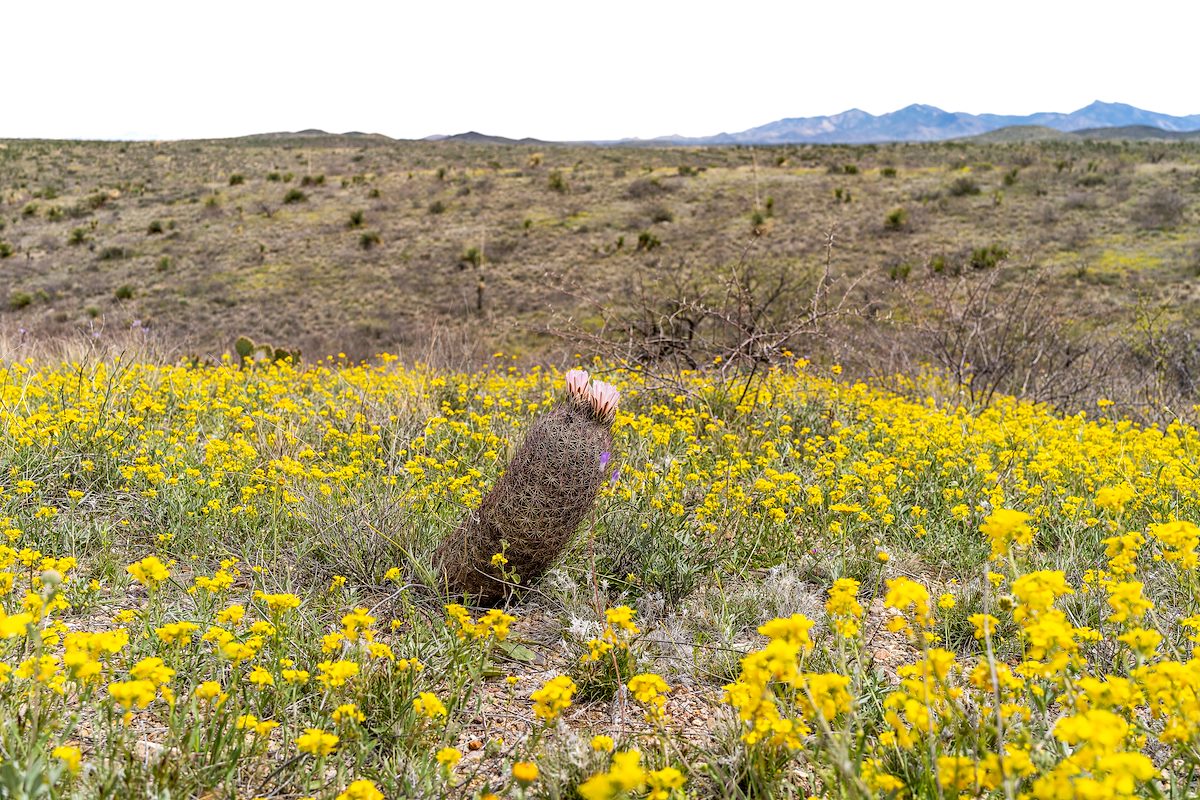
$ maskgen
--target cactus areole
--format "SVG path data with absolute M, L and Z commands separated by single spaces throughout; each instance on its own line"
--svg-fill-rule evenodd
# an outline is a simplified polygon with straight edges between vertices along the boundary
M 590 380 L 586 371 L 572 370 L 566 374 L 567 395 L 532 424 L 502 476 L 480 504 L 438 547 L 433 560 L 450 593 L 466 595 L 481 604 L 495 604 L 516 587 L 504 579 L 504 573 L 517 575 L 524 586 L 541 577 L 568 544 L 594 504 L 595 498 L 605 479 L 612 446 L 611 427 L 619 401 L 619 392 L 609 384 Z M 503 552 L 508 563 L 493 565 L 493 555 Z

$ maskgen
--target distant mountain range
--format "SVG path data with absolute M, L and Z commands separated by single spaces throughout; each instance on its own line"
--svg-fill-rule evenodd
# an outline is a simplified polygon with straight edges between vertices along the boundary
M 1126 104 L 1095 102 L 1072 113 L 1045 112 L 1022 116 L 947 112 L 933 106 L 916 104 L 878 116 L 856 109 L 829 116 L 787 118 L 736 133 L 726 133 L 705 137 L 666 136 L 648 140 L 624 140 L 620 143 L 711 145 L 722 144 L 867 143 L 901 141 L 933 141 L 970 137 L 1013 126 L 1032 126 L 1066 133 L 1096 129 L 1142 126 L 1169 133 L 1200 130 L 1200 114 L 1180 117 L 1147 111 Z
M 666 136 L 649 139 L 565 142 L 558 144 L 591 144 L 637 146 L 719 145 L 768 145 L 809 143 L 856 144 L 911 141 L 921 142 L 968 138 L 994 142 L 1057 139 L 1177 139 L 1200 140 L 1200 115 L 1176 116 L 1143 110 L 1127 104 L 1095 102 L 1071 113 L 1043 112 L 1023 116 L 948 112 L 932 106 L 916 104 L 878 116 L 855 108 L 835 115 L 783 119 L 740 132 L 701 137 Z M 476 144 L 544 146 L 557 143 L 533 138 L 514 139 L 471 131 L 452 135 L 430 135 L 423 140 Z M 308 139 L 326 137 L 351 137 L 363 142 L 393 142 L 385 135 L 355 132 L 333 134 L 311 129 L 292 133 L 259 134 L 245 139 Z

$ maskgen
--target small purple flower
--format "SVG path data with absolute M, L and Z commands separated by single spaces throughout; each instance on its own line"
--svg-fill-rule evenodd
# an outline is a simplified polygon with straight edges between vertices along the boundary
M 620 469 L 618 468 L 613 471 L 610 481 L 611 484 L 614 485 L 619 481 L 620 477 Z
M 607 466 L 611 459 L 611 453 L 608 451 L 603 451 L 600 456 L 600 469 L 603 470 Z

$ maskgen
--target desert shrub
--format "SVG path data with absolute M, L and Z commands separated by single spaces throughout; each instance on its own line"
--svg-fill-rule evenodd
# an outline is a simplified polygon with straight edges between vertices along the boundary
M 22 309 L 31 305 L 33 301 L 33 297 L 30 293 L 21 291 L 14 291 L 10 293 L 8 303 L 10 309 L 15 310 Z
M 447 208 L 444 202 L 440 200 L 436 200 L 428 206 L 428 212 L 432 215 L 439 215 L 445 212 Z
M 87 241 L 87 228 L 77 227 L 70 232 L 68 239 L 68 245 L 77 246 L 83 244 Z
M 1133 212 L 1132 219 L 1142 229 L 1160 229 L 1173 228 L 1181 222 L 1187 209 L 1187 203 L 1184 197 L 1173 189 L 1161 188 L 1152 192 L 1142 200 Z
M 1001 262 L 1007 259 L 1009 254 L 1006 248 L 998 244 L 993 244 L 988 246 L 973 249 L 968 262 L 973 269 L 981 270 L 994 268 Z
M 57 206 L 52 206 L 47 210 L 46 215 L 47 220 L 52 221 L 60 221 L 65 215 L 65 213 L 61 207 Z
M 381 191 L 377 188 L 372 188 L 368 193 L 368 198 L 373 199 L 377 199 L 381 197 Z
M 1003 184 L 1008 187 L 1014 186 L 1017 182 L 1019 172 L 1019 168 L 1015 167 L 1005 173 L 1002 180 Z
M 911 273 L 912 269 L 912 264 L 904 260 L 891 265 L 887 271 L 889 278 L 893 281 L 903 282 L 907 280 Z
M 147 235 L 163 234 L 164 228 L 162 222 L 158 220 L 153 220 L 148 226 L 147 231 Z
M 372 231 L 366 231 L 361 234 L 359 238 L 359 244 L 361 249 L 365 250 L 369 250 L 383 242 L 381 236 L 378 232 Z
M 977 181 L 968 176 L 960 176 L 951 183 L 947 190 L 950 195 L 954 197 L 960 197 L 976 195 L 980 194 L 981 189 Z
M 632 181 L 626 188 L 624 194 L 627 199 L 644 199 L 658 196 L 672 192 L 674 188 L 664 184 L 656 178 L 642 178 Z
M 859 172 L 859 167 L 855 164 L 845 164 L 842 168 L 842 172 L 847 175 L 857 175 Z
M 893 178 L 897 177 L 897 171 L 895 167 L 888 166 L 881 168 L 880 173 L 881 177 L 888 178 Z
M 659 205 L 651 208 L 649 212 L 651 223 L 669 223 L 674 221 L 674 216 L 672 211 L 667 206 Z
M 293 204 L 307 201 L 307 195 L 299 189 L 291 189 L 284 195 L 283 202 L 285 204 Z
M 325 175 L 320 173 L 320 175 L 312 176 L 307 175 L 302 177 L 301 182 L 301 186 L 307 187 L 308 186 L 320 186 L 325 184 Z
M 560 193 L 565 193 L 568 188 L 565 178 L 560 170 L 552 170 L 549 175 L 547 181 L 548 188 L 553 191 Z
M 365 216 L 364 212 L 360 210 L 351 212 L 347 225 L 350 228 L 358 228 L 363 226 L 365 220 Z
M 266 175 L 266 180 L 269 182 L 279 182 L 283 179 L 279 172 L 271 172 Z
M 1106 184 L 1106 180 L 1103 175 L 1093 172 L 1089 172 L 1079 178 L 1076 182 L 1079 186 L 1086 187 L 1094 187 Z
M 121 260 L 130 257 L 132 254 L 128 249 L 122 246 L 113 245 L 103 248 L 98 255 L 100 261 Z
M 0 240 L 0 259 L 11 257 L 14 252 L 12 245 L 6 241 Z
M 754 210 L 751 215 L 751 230 L 752 234 L 757 236 L 764 233 L 764 227 L 766 223 L 766 218 L 763 212 L 759 210 Z
M 478 268 L 482 263 L 483 259 L 483 255 L 480 249 L 476 247 L 468 247 L 462 254 L 459 259 L 460 267 L 464 268 L 468 266 Z
M 229 186 L 233 186 L 242 185 L 245 181 L 243 174 L 235 173 L 230 175 L 228 183 Z
M 639 234 L 636 249 L 638 251 L 644 251 L 648 252 L 660 246 L 662 242 L 650 232 L 644 231 Z
M 22 210 L 22 216 L 27 218 L 34 217 L 38 214 L 39 208 L 39 204 L 30 202 Z
M 157 270 L 160 272 L 168 272 L 172 265 L 172 260 L 170 256 L 164 255 L 159 258 L 157 265 Z
M 884 229 L 890 231 L 901 231 L 907 224 L 908 218 L 908 214 L 905 208 L 901 207 L 897 207 L 887 214 L 884 221 Z
M 120 286 L 115 290 L 114 295 L 118 300 L 128 300 L 133 298 L 135 294 L 134 288 L 131 285 L 125 284 Z
M 1074 210 L 1095 209 L 1097 206 L 1096 198 L 1092 195 L 1084 192 L 1072 192 L 1066 196 L 1063 202 L 1063 208 L 1066 210 Z

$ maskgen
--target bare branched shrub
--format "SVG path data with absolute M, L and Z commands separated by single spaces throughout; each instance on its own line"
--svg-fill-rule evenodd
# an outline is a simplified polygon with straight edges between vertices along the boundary
M 998 391 L 1037 401 L 1070 406 L 1090 396 L 1110 368 L 1113 342 L 1071 331 L 1072 318 L 1064 302 L 1056 298 L 1030 271 L 1012 268 L 963 277 L 930 293 L 925 304 L 928 310 L 919 314 L 916 323 L 918 338 L 929 357 L 955 381 L 973 404 L 987 405 Z
M 826 325 L 833 318 L 857 312 L 848 303 L 853 284 L 846 285 L 832 274 L 830 255 L 820 269 L 806 269 L 794 264 L 762 265 L 748 258 L 748 251 L 722 276 L 714 279 L 712 271 L 688 266 L 650 266 L 629 277 L 617 301 L 597 299 L 577 290 L 566 289 L 593 309 L 596 322 L 586 327 L 571 319 L 561 320 L 547 331 L 629 370 L 642 374 L 651 384 L 684 391 L 680 372 L 710 367 L 715 379 L 748 378 L 747 387 L 772 364 L 811 350 L 815 341 L 825 335 Z M 832 253 L 834 234 L 829 232 L 827 253 Z
M 1134 321 L 1125 337 L 1122 359 L 1125 368 L 1120 371 L 1109 396 L 1118 401 L 1121 413 L 1152 423 L 1167 424 L 1181 418 L 1195 420 L 1194 407 L 1200 397 L 1200 341 L 1188 326 L 1170 316 L 1168 307 L 1154 307 L 1142 302 L 1137 308 Z
M 1173 228 L 1181 222 L 1187 209 L 1187 200 L 1174 189 L 1160 188 L 1151 193 L 1139 203 L 1132 216 L 1133 222 L 1145 229 L 1158 229 Z

